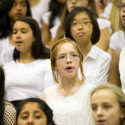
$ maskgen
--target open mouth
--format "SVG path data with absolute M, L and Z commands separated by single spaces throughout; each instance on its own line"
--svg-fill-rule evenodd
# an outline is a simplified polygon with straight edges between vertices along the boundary
M 70 67 L 70 66 L 65 69 L 68 71 L 74 70 L 73 69 L 73 67 Z

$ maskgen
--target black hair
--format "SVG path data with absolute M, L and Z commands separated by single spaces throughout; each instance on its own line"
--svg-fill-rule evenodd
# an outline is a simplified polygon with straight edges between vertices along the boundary
M 49 50 L 46 49 L 42 41 L 41 32 L 41 31 L 38 24 L 35 19 L 34 19 L 31 17 L 22 17 L 18 19 L 17 19 L 14 24 L 18 21 L 21 21 L 27 23 L 30 27 L 33 33 L 35 40 L 35 42 L 33 42 L 32 47 L 31 54 L 33 58 L 38 59 L 45 59 L 50 57 Z M 20 53 L 15 47 L 13 55 L 13 58 L 16 62 L 16 59 L 19 59 L 20 57 Z
M 100 35 L 100 30 L 98 25 L 97 20 L 95 16 L 92 12 L 92 11 L 86 8 L 81 7 L 77 7 L 70 12 L 65 20 L 64 24 L 65 26 L 64 25 L 65 29 L 65 36 L 73 40 L 74 40 L 72 36 L 71 35 L 70 28 L 73 21 L 73 20 L 78 13 L 83 12 L 87 13 L 89 17 L 92 22 L 93 26 L 93 30 L 91 38 L 92 44 L 96 44 L 94 43 L 98 42 Z
M 42 100 L 38 98 L 30 98 L 26 99 L 22 101 L 17 109 L 16 118 L 16 125 L 17 125 L 18 118 L 21 111 L 25 105 L 26 104 L 32 102 L 38 103 L 38 104 L 40 108 L 45 114 L 47 118 L 47 125 L 56 125 L 53 120 L 53 112 L 49 106 Z
M 0 38 L 6 38 L 10 33 L 11 35 L 12 29 L 12 28 L 10 24 L 10 20 L 8 16 L 8 13 L 12 7 L 15 0 L 2 0 L 0 6 Z M 31 16 L 30 6 L 28 0 L 24 0 L 26 1 L 27 11 L 26 17 L 27 16 Z
M 0 125 L 4 125 L 3 121 L 4 111 L 5 110 L 4 105 L 4 88 L 5 76 L 4 72 L 1 66 L 0 68 Z

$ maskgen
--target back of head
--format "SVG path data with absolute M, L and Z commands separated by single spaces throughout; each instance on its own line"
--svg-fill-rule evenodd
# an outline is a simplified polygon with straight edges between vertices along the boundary
M 32 31 L 35 38 L 35 42 L 33 42 L 31 54 L 32 54 L 33 58 L 38 59 L 44 59 L 49 58 L 49 50 L 46 49 L 42 41 L 41 31 L 38 24 L 35 19 L 34 19 L 31 17 L 22 17 L 18 19 L 17 19 L 14 24 L 18 21 L 21 21 L 27 23 L 30 27 Z M 20 56 L 20 52 L 15 48 L 13 56 L 14 60 L 18 59 Z
M 17 125 L 18 118 L 24 106 L 28 103 L 37 103 L 39 107 L 45 114 L 47 118 L 47 125 L 55 125 L 54 121 L 53 120 L 53 112 L 47 104 L 42 100 L 38 98 L 30 98 L 23 100 L 20 104 L 17 110 L 16 117 L 16 125 Z
M 70 28 L 73 21 L 76 15 L 81 12 L 85 12 L 89 17 L 92 22 L 93 26 L 93 32 L 91 38 L 92 44 L 96 44 L 94 43 L 98 42 L 100 35 L 100 30 L 98 25 L 97 20 L 93 13 L 88 9 L 81 7 L 77 7 L 71 11 L 67 17 L 64 23 L 65 24 L 64 28 L 65 26 L 65 36 L 69 38 L 74 40 L 72 36 L 71 35 Z

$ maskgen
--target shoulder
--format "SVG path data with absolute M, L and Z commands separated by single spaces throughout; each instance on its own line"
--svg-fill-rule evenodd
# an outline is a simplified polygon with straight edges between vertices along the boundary
M 51 67 L 51 63 L 50 59 L 39 59 L 37 62 L 37 64 L 41 65 L 41 67 L 47 68 L 51 68 L 50 65 Z
M 17 63 L 13 60 L 7 63 L 3 66 L 4 69 L 8 67 L 10 67 L 16 64 Z
M 16 118 L 16 111 L 13 105 L 10 103 L 6 101 L 5 102 L 5 106 L 4 119 L 4 124 L 6 125 L 15 124 Z
M 120 34 L 123 33 L 121 31 L 117 31 L 112 34 L 110 39 L 113 40 L 117 41 L 114 39 L 118 39 Z
M 95 85 L 90 83 L 86 80 L 84 83 L 84 87 L 89 90 L 91 91 L 92 90 L 97 86 Z
M 45 100 L 49 97 L 51 97 L 51 95 L 55 93 L 55 91 L 56 85 L 54 85 L 44 90 L 41 94 L 39 98 L 45 101 L 47 101 Z
M 54 85 L 44 90 L 44 93 L 47 94 L 52 92 L 56 90 L 54 89 L 58 86 L 56 85 Z
M 97 58 L 101 57 L 99 56 L 111 59 L 111 55 L 98 47 L 94 45 L 92 48 L 96 53 L 97 54 Z
M 16 111 L 13 105 L 14 104 L 9 103 L 11 102 L 6 101 L 4 102 L 5 106 L 5 111 L 8 112 L 8 109 L 13 112 L 15 113 Z

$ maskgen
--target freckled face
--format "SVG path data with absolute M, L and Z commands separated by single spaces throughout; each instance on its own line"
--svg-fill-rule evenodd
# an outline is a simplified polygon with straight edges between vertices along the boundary
M 79 65 L 80 61 L 79 57 L 77 57 L 75 56 L 79 54 L 77 52 L 71 43 L 66 43 L 62 45 L 57 49 L 59 50 L 57 54 L 56 61 L 56 69 L 58 72 L 61 78 L 61 79 L 66 78 L 72 78 L 77 77 L 78 73 Z M 62 57 L 68 57 L 65 59 L 61 59 L 59 58 L 64 58 Z M 72 57 L 73 55 L 73 59 Z

